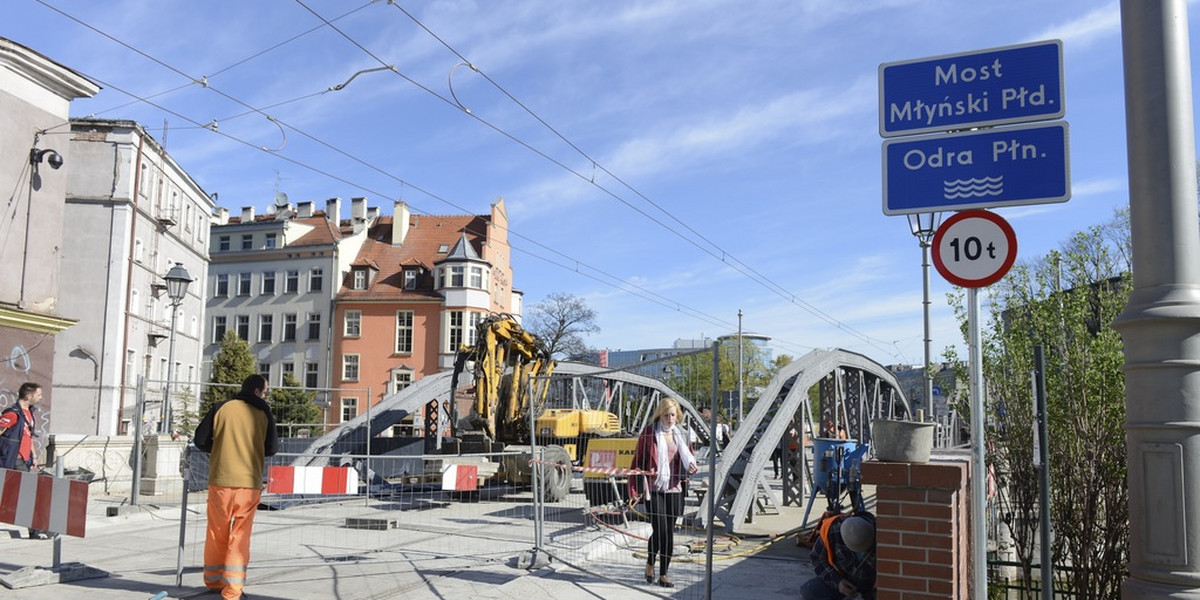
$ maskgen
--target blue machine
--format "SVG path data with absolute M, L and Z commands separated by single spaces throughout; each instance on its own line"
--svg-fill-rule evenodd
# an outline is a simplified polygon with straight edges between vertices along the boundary
M 828 502 L 828 511 L 839 512 L 843 509 L 842 497 L 846 495 L 850 505 L 856 511 L 866 510 L 862 495 L 860 471 L 861 463 L 869 448 L 868 444 L 851 439 L 815 438 L 812 445 L 814 453 L 812 487 L 808 504 L 801 524 L 807 523 L 812 506 L 818 492 L 824 494 Z

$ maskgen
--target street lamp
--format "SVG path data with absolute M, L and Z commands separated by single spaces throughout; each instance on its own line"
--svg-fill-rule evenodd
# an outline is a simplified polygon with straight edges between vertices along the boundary
M 171 304 L 171 328 L 170 332 L 167 383 L 164 395 L 164 412 L 160 427 L 160 432 L 170 434 L 172 430 L 171 426 L 172 414 L 170 396 L 174 372 L 174 357 L 178 308 L 184 299 L 189 285 L 193 280 L 188 272 L 180 263 L 176 262 L 164 277 L 167 288 L 167 294 Z
M 930 370 L 931 360 L 930 315 L 930 253 L 931 241 L 940 223 L 942 214 L 939 212 L 907 214 L 911 232 L 918 240 L 922 251 L 923 297 L 924 342 L 924 363 L 922 367 L 925 386 L 924 402 L 932 412 L 933 375 Z

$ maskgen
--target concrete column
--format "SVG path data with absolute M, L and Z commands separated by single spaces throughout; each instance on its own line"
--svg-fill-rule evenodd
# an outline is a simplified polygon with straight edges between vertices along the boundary
M 1200 478 L 1200 379 L 1200 235 L 1198 227 L 1195 149 L 1186 0 L 1121 0 L 1133 262 L 1133 292 L 1128 306 L 1114 324 L 1125 343 L 1126 411 L 1130 531 L 1130 578 L 1123 583 L 1122 598 L 1200 598 L 1200 503 L 1194 497 Z

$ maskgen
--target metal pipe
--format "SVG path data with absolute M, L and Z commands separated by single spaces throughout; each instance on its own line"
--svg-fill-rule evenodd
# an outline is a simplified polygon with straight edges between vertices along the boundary
M 980 599 L 987 598 L 986 515 L 986 473 L 984 427 L 984 412 L 981 340 L 979 317 L 978 288 L 968 288 L 969 368 L 971 407 L 971 433 L 973 474 L 971 480 L 972 502 L 972 550 L 973 574 L 972 597 Z

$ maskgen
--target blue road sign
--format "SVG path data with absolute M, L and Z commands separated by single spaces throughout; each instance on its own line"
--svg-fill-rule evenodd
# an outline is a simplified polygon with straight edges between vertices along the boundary
M 1063 118 L 1065 112 L 1061 40 L 1046 41 L 928 58 L 881 64 L 879 68 L 880 136 L 887 137 Z
M 1068 129 L 1065 121 L 1046 124 L 995 129 L 977 132 L 888 140 L 883 143 L 883 213 L 889 215 L 1060 202 L 1070 199 Z

